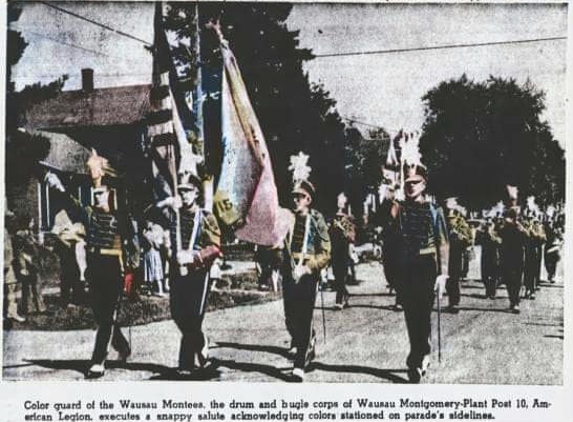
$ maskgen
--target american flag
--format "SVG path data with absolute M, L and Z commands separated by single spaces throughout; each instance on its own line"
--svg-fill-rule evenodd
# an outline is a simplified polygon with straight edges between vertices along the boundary
M 171 57 L 170 50 L 163 24 L 163 8 L 162 3 L 157 3 L 155 13 L 155 34 L 153 50 L 153 82 L 150 95 L 151 112 L 148 117 L 148 137 L 150 141 L 149 153 L 152 159 L 152 168 L 154 180 L 154 192 L 157 199 L 175 195 L 178 175 L 188 173 L 197 174 L 197 164 L 202 161 L 202 157 L 194 153 L 193 148 L 188 139 L 193 118 L 192 112 L 187 105 L 184 94 L 176 89 L 177 83 L 177 74 Z

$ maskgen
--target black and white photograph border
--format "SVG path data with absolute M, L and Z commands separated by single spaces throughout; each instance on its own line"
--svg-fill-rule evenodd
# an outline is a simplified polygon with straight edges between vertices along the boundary
M 268 2 L 20 2 L 4 2 L 6 77 L 2 152 L 4 253 L 1 412 L 23 418 L 23 400 L 112 399 L 108 386 L 134 386 L 122 396 L 134 400 L 279 400 L 338 401 L 367 397 L 374 403 L 409 400 L 474 400 L 464 411 L 492 412 L 498 421 L 570 420 L 573 366 L 571 336 L 570 237 L 571 191 L 571 11 L 568 3 Z M 521 398 L 552 402 L 548 409 L 519 408 Z

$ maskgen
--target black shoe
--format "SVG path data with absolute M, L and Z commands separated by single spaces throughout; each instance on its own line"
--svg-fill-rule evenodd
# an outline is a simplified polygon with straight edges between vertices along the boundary
M 129 346 L 119 349 L 118 352 L 118 359 L 122 362 L 126 362 L 128 358 L 129 358 L 131 354 L 131 350 Z
M 26 321 L 26 318 L 25 318 L 21 316 L 16 313 L 15 314 L 9 315 L 7 318 L 12 320 L 18 322 L 22 323 Z
M 304 382 L 305 373 L 304 369 L 300 368 L 294 368 L 292 372 L 291 377 L 292 382 L 297 382 L 301 383 Z
M 86 379 L 95 379 L 103 377 L 105 373 L 105 369 L 104 364 L 93 364 L 86 373 L 85 376 Z
M 397 312 L 399 312 L 403 311 L 403 308 L 401 304 L 399 303 L 395 303 L 397 304 L 393 305 L 393 310 Z
M 409 368 L 408 371 L 408 378 L 410 382 L 411 383 L 415 384 L 419 384 L 421 380 L 422 375 L 421 372 L 421 368 Z
M 459 308 L 455 305 L 451 305 L 446 308 L 446 312 L 453 314 L 458 314 L 460 312 Z
M 430 357 L 429 355 L 425 355 L 422 361 L 420 370 L 421 374 L 421 377 L 424 377 L 426 374 L 430 365 Z

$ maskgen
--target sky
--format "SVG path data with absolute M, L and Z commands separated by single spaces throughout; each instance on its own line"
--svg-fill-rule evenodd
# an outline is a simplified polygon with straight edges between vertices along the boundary
M 151 83 L 152 57 L 141 42 L 117 34 L 49 7 L 41 3 L 23 4 L 23 12 L 18 21 L 11 25 L 18 30 L 29 44 L 20 60 L 14 68 L 14 75 L 17 89 L 34 82 L 49 82 L 66 73 L 69 77 L 64 89 L 79 89 L 81 85 L 81 68 L 93 68 L 95 88 Z M 86 4 L 71 2 L 61 2 L 56 5 L 69 11 L 94 20 L 149 42 L 153 43 L 153 23 L 154 5 L 150 3 L 127 3 L 101 2 Z
M 340 114 L 345 117 L 384 127 L 392 133 L 404 127 L 408 132 L 420 129 L 424 118 L 423 95 L 442 81 L 459 77 L 465 73 L 471 79 L 482 82 L 490 75 L 515 78 L 520 85 L 529 78 L 535 86 L 546 92 L 546 112 L 543 117 L 548 120 L 557 139 L 563 144 L 565 139 L 565 98 L 566 40 L 532 43 L 382 54 L 329 57 L 317 57 L 305 66 L 311 80 L 322 83 L 337 101 Z M 300 30 L 301 47 L 311 48 L 316 55 L 333 53 L 412 48 L 420 47 L 567 36 L 567 7 L 563 5 L 505 4 L 453 4 L 431 5 L 420 4 L 394 5 L 390 4 L 348 5 L 302 4 L 295 7 L 288 20 L 289 28 Z M 361 130 L 369 127 L 356 125 Z
M 334 99 L 342 116 L 385 128 L 392 133 L 402 128 L 412 132 L 422 126 L 424 115 L 422 95 L 442 81 L 459 77 L 465 72 L 470 79 L 484 80 L 490 75 L 515 78 L 519 84 L 529 80 L 546 93 L 546 111 L 543 118 L 547 119 L 557 139 L 564 145 L 565 135 L 565 96 L 566 40 L 532 43 L 393 53 L 388 54 L 318 57 L 307 63 L 305 68 L 311 81 L 323 83 Z M 558 4 L 440 4 L 297 4 L 287 21 L 289 29 L 300 30 L 301 46 L 312 49 L 315 54 L 341 53 L 554 37 L 567 36 L 567 6 Z M 144 48 L 143 44 L 60 12 L 40 3 L 24 4 L 24 13 L 13 26 L 22 32 L 29 45 L 14 71 L 17 88 L 39 81 L 48 82 L 63 74 L 70 75 L 65 89 L 78 89 L 81 85 L 80 68 L 93 67 L 96 88 L 101 87 L 148 83 L 151 79 L 151 56 Z M 97 3 L 85 4 L 66 2 L 59 6 L 150 42 L 153 38 L 153 3 Z M 369 127 L 356 125 L 361 130 Z

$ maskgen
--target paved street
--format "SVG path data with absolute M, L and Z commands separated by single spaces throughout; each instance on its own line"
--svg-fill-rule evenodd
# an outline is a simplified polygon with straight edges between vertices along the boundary
M 563 285 L 560 279 L 555 285 L 544 284 L 534 301 L 522 301 L 521 315 L 508 313 L 507 291 L 502 286 L 495 300 L 485 299 L 483 286 L 478 282 L 463 282 L 461 311 L 458 315 L 442 314 L 442 361 L 440 365 L 434 352 L 427 383 L 528 384 L 561 384 L 563 379 Z M 350 286 L 351 308 L 341 311 L 333 310 L 334 292 L 324 292 L 324 312 L 327 330 L 325 343 L 323 336 L 320 296 L 315 313 L 315 325 L 318 336 L 318 355 L 307 377 L 308 381 L 335 382 L 406 382 L 405 362 L 408 346 L 403 313 L 390 310 L 395 298 L 387 293 L 381 267 L 377 262 L 358 265 L 358 278 L 363 281 L 357 286 Z M 285 381 L 292 367 L 285 352 L 289 345 L 283 318 L 282 301 L 276 301 L 258 305 L 243 306 L 207 313 L 204 327 L 210 337 L 212 355 L 219 366 L 210 376 L 220 381 Z M 94 332 L 85 330 L 64 332 L 4 331 L 4 378 L 10 380 L 81 380 L 91 352 Z M 173 321 L 166 321 L 131 328 L 133 354 L 126 364 L 110 361 L 105 380 L 130 380 L 173 379 L 179 344 L 179 333 Z

